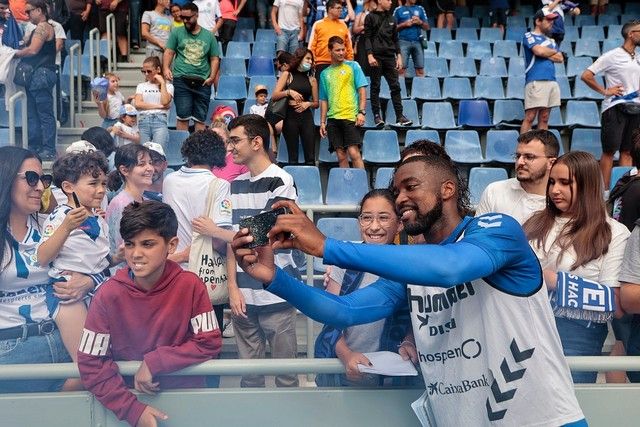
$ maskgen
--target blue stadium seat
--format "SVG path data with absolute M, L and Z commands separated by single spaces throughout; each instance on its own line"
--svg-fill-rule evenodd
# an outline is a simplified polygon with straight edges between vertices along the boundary
M 502 79 L 500 77 L 486 76 L 477 76 L 475 80 L 474 87 L 474 94 L 475 98 L 488 99 L 495 100 L 500 99 L 504 99 L 504 92 Z
M 467 27 L 456 28 L 456 33 L 455 40 L 465 42 L 478 40 L 478 33 L 475 27 L 471 28 Z
M 468 164 L 477 164 L 484 163 L 485 160 L 482 154 L 478 132 L 474 130 L 448 130 L 445 135 L 445 141 L 444 146 L 446 151 L 454 162 Z
M 507 29 L 511 27 L 521 27 L 525 28 L 528 26 L 526 22 L 525 17 L 522 15 L 516 15 L 512 16 L 507 16 L 507 20 L 506 25 Z
M 329 152 L 329 145 L 327 137 L 320 139 L 319 148 L 319 153 L 318 158 L 320 163 L 330 163 L 330 164 L 338 162 L 337 156 L 335 152 Z
M 246 79 L 242 76 L 234 75 L 224 75 L 220 77 L 218 84 L 218 89 L 216 95 L 216 99 L 225 100 L 239 100 L 248 98 L 247 97 Z
M 627 14 L 631 14 L 640 15 L 640 3 L 636 2 L 628 2 L 625 4 L 625 8 L 624 13 Z
M 180 167 L 185 163 L 181 153 L 181 148 L 182 144 L 189 136 L 189 132 L 184 130 L 175 130 L 169 129 L 169 138 L 168 145 L 163 147 L 164 149 L 168 165 L 171 167 Z
M 417 105 L 415 100 L 411 99 L 412 100 L 402 100 L 403 112 L 404 116 L 411 120 L 414 123 L 410 126 L 399 126 L 405 129 L 416 128 L 420 128 L 420 122 Z M 393 108 L 392 102 L 388 102 L 387 105 L 385 117 L 385 120 L 390 126 L 395 127 L 395 123 L 397 122 L 397 118 L 395 112 Z
M 248 89 L 248 95 L 251 96 L 255 94 L 255 87 L 258 85 L 266 85 L 269 91 L 269 94 L 272 94 L 278 79 L 273 75 L 255 75 L 251 76 Z
M 374 121 L 374 117 L 370 102 L 367 102 L 365 108 L 366 113 L 365 118 L 365 122 L 363 126 L 361 127 L 364 129 L 377 129 L 377 127 Z
M 276 156 L 277 163 L 291 163 L 289 157 L 287 146 L 283 135 L 281 133 L 278 144 L 278 148 Z M 302 142 L 299 139 L 298 146 L 298 159 L 297 163 L 300 164 L 304 163 L 304 158 Z
M 320 218 L 317 223 L 318 229 L 326 236 L 334 239 L 357 242 L 362 240 L 359 229 L 358 220 L 355 218 Z
M 589 57 L 577 57 L 569 57 L 567 63 L 566 73 L 567 77 L 581 76 L 585 69 L 590 66 L 593 62 L 593 58 Z
M 498 28 L 491 28 L 483 27 L 480 31 L 480 37 L 479 39 L 484 41 L 493 42 L 502 41 L 503 36 L 502 31 Z
M 255 21 L 253 17 L 239 17 L 237 22 L 236 29 L 249 29 L 254 30 L 255 28 Z
M 508 76 L 521 76 L 525 74 L 524 58 L 520 57 L 514 57 L 509 59 Z
M 564 151 L 564 146 L 562 138 L 558 129 L 554 129 L 550 128 L 549 131 L 554 134 L 559 143 L 559 156 L 563 154 L 564 154 L 565 150 Z
M 442 94 L 444 99 L 469 99 L 473 98 L 472 90 L 470 82 L 468 78 L 446 77 L 444 80 Z
M 274 65 L 273 61 L 273 57 L 259 57 L 253 56 L 249 58 L 247 73 L 249 77 L 257 75 L 275 75 Z
M 255 40 L 255 42 L 270 42 L 274 44 L 276 43 L 277 39 L 277 37 L 274 30 L 272 29 L 257 29 Z
M 250 114 L 250 110 L 251 106 L 255 105 L 256 101 L 256 99 L 252 97 L 250 97 L 245 100 L 242 113 L 243 115 L 248 114 Z
M 498 57 L 496 58 L 485 58 L 481 60 L 480 69 L 479 75 L 495 76 L 500 77 L 508 77 L 507 69 L 506 64 L 504 58 Z
M 427 47 L 423 50 L 424 57 L 437 57 L 437 54 L 436 43 L 432 41 L 428 41 L 427 43 Z
M 467 46 L 466 57 L 476 59 L 490 58 L 492 55 L 490 42 L 485 40 L 481 41 L 472 41 L 468 42 Z
M 574 42 L 578 40 L 580 38 L 579 34 L 578 27 L 572 26 L 565 26 L 565 37 L 563 41 L 563 45 L 570 42 Z
M 574 98 L 579 99 L 599 100 L 603 100 L 604 96 L 600 93 L 590 88 L 580 77 L 576 77 L 574 84 Z M 598 83 L 602 86 L 604 86 L 604 82 L 601 75 L 596 75 L 595 78 Z
M 220 68 L 220 75 L 237 75 L 246 76 L 246 68 L 245 59 L 241 58 L 225 57 L 221 59 Z
M 412 99 L 425 100 L 438 100 L 442 98 L 439 80 L 434 77 L 415 77 L 413 79 L 411 95 Z
M 474 167 L 470 169 L 469 178 L 469 192 L 471 205 L 474 206 L 478 204 L 483 193 L 487 186 L 491 183 L 508 179 L 507 173 L 504 168 L 481 167 Z
M 552 107 L 550 113 L 548 124 L 549 127 L 560 128 L 564 128 L 565 124 L 562 118 L 562 113 L 561 115 L 560 107 Z M 533 124 L 535 128 L 536 124 L 537 126 L 537 117 Z
M 0 127 L 5 128 L 10 128 L 9 113 L 5 106 L 5 98 L 3 95 L 0 99 Z M 22 111 L 21 107 L 23 100 L 19 99 L 15 104 L 15 126 L 22 128 Z
M 369 163 L 397 163 L 400 159 L 400 152 L 398 138 L 396 131 L 390 130 L 366 130 L 363 139 L 362 152 L 363 160 Z
M 583 38 L 577 41 L 575 46 L 574 55 L 577 56 L 582 56 L 599 57 L 601 54 L 600 50 L 600 46 L 598 42 L 593 40 Z
M 386 79 L 381 79 L 381 83 L 379 97 L 382 99 L 391 99 L 390 89 Z M 408 99 L 407 91 L 406 87 L 405 78 L 403 77 L 399 77 L 398 82 L 400 86 L 401 92 L 401 99 Z
M 374 183 L 374 188 L 377 189 L 388 188 L 391 182 L 395 168 L 391 167 L 381 167 L 376 170 L 376 173 Z
M 232 41 L 228 43 L 225 58 L 236 58 L 249 59 L 251 56 L 251 43 L 247 42 L 238 42 Z
M 329 172 L 326 197 L 326 204 L 331 205 L 355 205 L 359 204 L 362 198 L 369 190 L 367 174 L 365 169 L 349 168 L 332 168 Z
M 9 145 L 9 137 L 10 133 L 8 128 L 0 128 L 0 147 Z
M 584 29 L 585 26 L 595 26 L 595 16 L 586 14 L 580 14 L 582 15 L 575 16 L 574 19 L 574 26 L 578 27 L 582 27 Z
M 449 76 L 449 70 L 447 60 L 444 58 L 434 58 L 424 57 L 425 73 L 426 77 L 434 77 L 441 78 Z
M 405 138 L 405 148 L 411 145 L 416 141 L 421 140 L 427 140 L 441 144 L 440 138 L 439 134 L 437 130 L 426 130 L 421 129 L 417 130 L 411 130 L 407 131 Z
M 476 77 L 477 73 L 475 59 L 470 57 L 460 57 L 456 58 L 452 58 L 450 61 L 450 66 L 449 75 L 452 77 Z M 414 83 L 415 85 L 415 78 Z
M 254 41 L 254 36 L 253 29 L 243 28 L 237 28 L 237 26 L 233 35 L 232 41 L 253 43 Z
M 494 105 L 493 118 L 493 122 L 496 127 L 515 127 L 520 128 L 522 122 L 524 118 L 524 108 L 522 100 L 510 99 L 508 100 L 496 100 Z
M 69 52 L 69 50 L 73 45 L 81 43 L 80 42 L 80 40 L 74 39 L 65 39 L 64 42 L 64 46 L 67 52 Z M 81 54 L 83 53 L 81 52 L 80 52 Z
M 461 100 L 459 104 L 458 119 L 459 126 L 476 128 L 491 127 L 493 126 L 490 115 L 489 107 L 486 100 Z
M 493 56 L 500 57 L 510 58 L 514 58 L 519 56 L 516 42 L 512 40 L 498 40 L 494 42 L 493 49 Z
M 505 31 L 505 40 L 510 40 L 514 41 L 518 43 L 522 43 L 524 35 L 527 31 L 526 25 L 518 26 L 514 26 L 508 24 Z
M 610 15 L 617 16 L 622 14 L 622 5 L 618 3 L 612 3 L 607 5 L 607 10 L 606 8 L 605 14 Z
M 568 78 L 565 76 L 557 76 L 556 80 L 560 89 L 560 92 L 561 100 L 566 100 L 573 99 L 573 97 L 571 89 Z
M 566 107 L 566 116 L 565 125 L 568 126 L 595 127 L 599 128 L 601 126 L 600 121 L 600 115 L 598 107 L 595 101 L 568 101 Z
M 519 131 L 515 130 L 489 130 L 487 133 L 486 148 L 486 160 L 509 164 L 514 164 L 513 154 L 515 153 L 517 145 L 517 139 L 519 135 Z
M 253 44 L 252 52 L 252 56 L 257 57 L 265 57 L 273 59 L 276 55 L 276 47 L 274 43 L 270 42 L 257 42 Z
M 622 30 L 622 25 L 617 25 L 613 24 L 615 25 L 609 25 L 607 29 L 607 38 L 604 40 L 615 39 L 622 39 L 621 28 Z
M 452 40 L 451 31 L 450 29 L 440 28 L 431 28 L 429 32 L 429 36 L 428 40 L 430 41 L 439 42 L 448 40 Z
M 228 106 L 233 109 L 233 110 L 238 115 L 238 109 L 236 100 L 210 100 L 207 114 L 205 122 L 206 126 L 211 124 L 211 117 L 213 113 L 217 107 L 222 105 L 224 106 Z
M 615 37 L 617 38 L 609 38 L 604 40 L 603 43 L 602 48 L 602 52 L 603 54 L 610 50 L 614 49 L 622 45 L 623 43 L 623 39 L 619 37 Z
M 297 192 L 298 198 L 297 203 L 300 205 L 308 205 L 312 204 L 319 205 L 323 204 L 321 183 L 319 170 L 316 166 L 298 165 L 286 165 L 283 169 L 293 177 Z
M 565 77 L 567 76 L 566 72 L 566 68 L 565 63 L 554 63 L 556 77 Z
M 454 129 L 458 127 L 455 122 L 452 106 L 450 102 L 425 102 L 422 106 L 422 120 L 421 124 L 423 128 L 434 129 Z
M 443 41 L 439 43 L 438 57 L 442 58 L 451 59 L 451 58 L 460 57 L 464 56 L 462 42 L 458 41 L 449 40 L 447 41 Z
M 601 133 L 600 129 L 585 129 L 577 128 L 574 129 L 571 137 L 570 148 L 571 151 L 585 151 L 593 154 L 596 159 L 600 160 L 602 154 L 601 137 Z
M 565 52 L 568 57 L 575 56 L 573 51 L 573 47 L 571 42 L 567 42 L 569 43 L 562 43 L 559 49 L 561 52 Z
M 595 25 L 585 25 L 587 26 L 582 26 L 581 31 L 581 40 L 601 41 L 605 39 L 603 27 Z
M 478 28 L 481 26 L 477 17 L 467 16 L 462 16 L 459 21 L 458 28 Z
M 511 99 L 517 99 L 524 100 L 524 92 L 525 78 L 523 74 L 519 76 L 512 76 L 507 78 L 506 96 L 504 97 Z
M 480 5 L 474 4 L 473 7 L 473 15 L 476 16 L 483 16 L 488 15 L 488 7 L 485 5 Z M 456 8 L 456 12 L 460 9 Z M 462 16 L 458 14 L 457 14 L 457 16 Z
M 611 191 L 614 187 L 619 179 L 633 167 L 630 166 L 616 166 L 612 168 L 610 176 L 610 183 L 609 190 Z

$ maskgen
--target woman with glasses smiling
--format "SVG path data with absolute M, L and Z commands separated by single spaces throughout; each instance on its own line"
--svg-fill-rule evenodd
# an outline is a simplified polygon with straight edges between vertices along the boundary
M 141 71 L 146 81 L 136 86 L 135 105 L 139 113 L 138 124 L 140 136 L 140 143 L 144 143 L 150 141 L 157 143 L 166 148 L 169 142 L 168 123 L 169 108 L 173 99 L 174 89 L 173 84 L 167 82 L 162 75 L 160 59 L 156 56 L 150 56 L 144 60 Z
M 38 215 L 41 205 L 42 192 L 51 184 L 51 175 L 44 175 L 40 158 L 34 152 L 17 147 L 9 146 L 0 148 L 0 243 L 2 247 L 0 254 L 0 364 L 60 363 L 71 361 L 62 343 L 59 332 L 49 314 L 45 298 L 48 279 L 48 266 L 40 266 L 36 261 L 36 247 L 43 233 Z M 65 380 L 25 380 L 21 381 L 0 381 L 0 393 L 17 392 L 43 392 L 60 390 Z M 63 299 L 71 299 L 79 295 L 85 295 L 93 286 L 89 277 L 75 273 L 68 282 L 54 284 L 55 292 Z

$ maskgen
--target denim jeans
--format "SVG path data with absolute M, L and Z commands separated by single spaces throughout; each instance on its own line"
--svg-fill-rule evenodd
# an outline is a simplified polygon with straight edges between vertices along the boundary
M 608 332 L 607 323 L 599 323 L 555 317 L 556 325 L 562 343 L 563 351 L 565 356 L 595 356 L 601 354 L 602 348 Z M 572 372 L 573 383 L 596 383 L 597 372 Z
M 28 88 L 27 89 L 27 105 L 28 115 L 27 119 L 28 131 L 28 141 L 30 149 L 46 149 L 50 151 L 55 151 L 56 137 L 56 119 L 54 113 L 54 109 L 53 88 L 57 80 L 55 70 L 43 67 L 35 69 Z
M 298 40 L 299 30 L 285 30 L 283 29 L 281 34 L 277 36 L 277 42 L 276 51 L 285 51 L 293 54 L 300 44 Z
M 400 39 L 399 43 L 403 64 L 403 68 L 407 68 L 410 56 L 413 58 L 414 68 L 419 69 L 424 68 L 424 54 L 421 42 L 419 41 L 409 41 Z
M 267 0 L 256 0 L 256 6 L 258 18 L 258 24 L 261 29 L 267 28 L 267 25 L 269 17 L 269 12 L 272 2 L 273 1 Z
M 161 113 L 154 113 L 152 114 L 140 114 L 139 117 L 138 123 L 140 138 L 140 143 L 151 141 L 158 143 L 164 148 L 168 147 L 169 135 L 167 121 L 167 114 Z
M 141 0 L 130 0 L 129 3 L 130 29 L 130 35 L 131 43 L 139 46 L 141 42 L 140 34 L 141 28 Z
M 55 330 L 54 332 L 48 335 L 36 336 L 29 337 L 25 339 L 21 338 L 5 340 L 0 341 L 0 365 L 15 364 L 56 363 L 63 363 L 72 361 L 70 357 L 65 349 L 61 339 L 59 331 Z M 64 380 L 25 380 L 21 381 L 11 380 L 6 381 L 0 381 L 0 393 L 39 392 L 44 392 L 59 391 L 63 384 Z

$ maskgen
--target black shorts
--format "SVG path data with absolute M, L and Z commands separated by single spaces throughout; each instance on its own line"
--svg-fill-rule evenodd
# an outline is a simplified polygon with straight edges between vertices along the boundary
M 601 126 L 601 141 L 603 152 L 608 153 L 613 153 L 616 151 L 631 151 L 632 145 L 632 135 L 634 131 L 640 127 L 640 115 L 632 115 L 623 112 L 621 103 L 609 108 L 602 113 Z
M 455 0 L 437 0 L 436 3 L 436 8 L 439 14 L 440 13 L 455 13 L 456 4 Z
M 326 127 L 330 152 L 332 152 L 338 149 L 345 149 L 350 146 L 355 145 L 361 145 L 361 136 L 359 130 L 355 125 L 355 121 L 339 119 L 328 119 Z
M 493 25 L 499 25 L 506 26 L 507 17 L 509 13 L 509 9 L 504 9 L 500 8 L 498 9 L 490 10 L 489 13 L 490 18 L 492 26 Z
M 99 10 L 99 29 L 101 34 L 106 33 L 107 29 L 106 22 L 106 18 L 109 14 L 113 13 L 115 17 L 115 30 L 117 35 L 126 35 L 128 30 L 128 11 L 114 11 L 116 12 L 109 11 Z

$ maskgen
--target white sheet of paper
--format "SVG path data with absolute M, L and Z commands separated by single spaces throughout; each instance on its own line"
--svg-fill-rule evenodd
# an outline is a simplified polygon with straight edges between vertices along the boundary
M 415 376 L 419 374 L 410 360 L 405 361 L 398 353 L 387 351 L 378 351 L 380 352 L 362 353 L 368 358 L 372 364 L 372 366 L 357 365 L 360 372 L 367 373 L 392 376 Z

